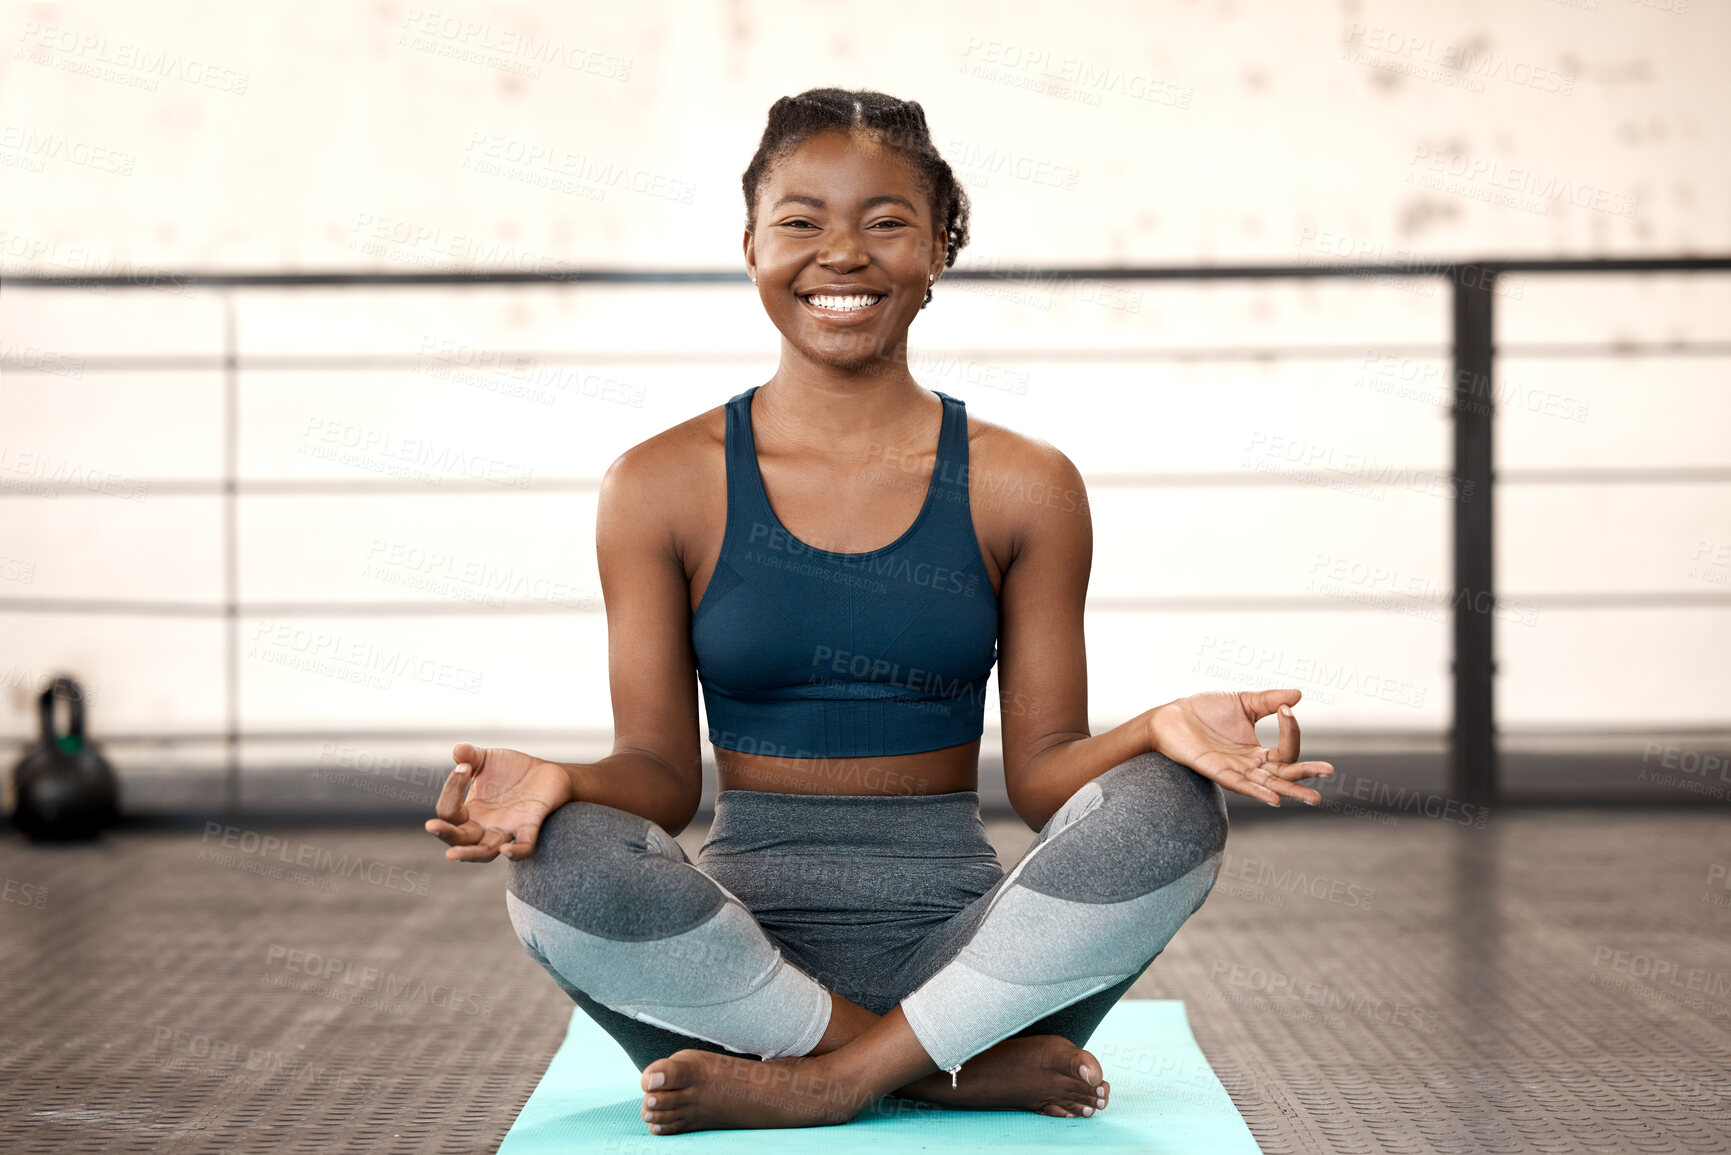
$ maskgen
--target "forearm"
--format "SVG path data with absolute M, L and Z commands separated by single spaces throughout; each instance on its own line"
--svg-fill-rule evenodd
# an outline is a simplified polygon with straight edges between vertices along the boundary
M 1032 829 L 1038 830 L 1084 784 L 1125 761 L 1153 750 L 1151 721 L 1155 711 L 1151 709 L 1100 735 L 1057 735 L 1029 759 L 1016 778 L 1020 787 L 1011 792 L 1011 806 Z
M 560 763 L 571 781 L 571 799 L 613 807 L 651 820 L 672 834 L 678 834 L 695 814 L 701 795 L 701 764 L 682 769 L 649 750 L 620 749 L 592 763 Z

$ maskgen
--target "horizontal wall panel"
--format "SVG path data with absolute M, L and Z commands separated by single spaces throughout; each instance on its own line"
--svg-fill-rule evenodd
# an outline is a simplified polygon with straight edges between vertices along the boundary
M 1332 491 L 1320 485 L 1275 489 L 1228 488 L 1100 489 L 1088 497 L 1094 532 L 1094 562 L 1089 597 L 1316 597 L 1318 608 L 1366 606 L 1402 614 L 1417 612 L 1406 598 L 1444 598 L 1452 582 L 1448 552 L 1451 504 L 1437 497 L 1384 487 L 1380 500 L 1363 494 Z
M 1731 483 L 1716 484 L 1528 484 L 1503 486 L 1497 494 L 1497 588 L 1510 596 L 1525 593 L 1719 593 L 1731 598 Z
M 10 361 L 32 347 L 70 356 L 181 355 L 221 355 L 224 335 L 222 291 L 210 286 L 191 286 L 180 274 L 154 273 L 147 266 L 135 274 L 146 287 L 35 288 L 9 283 L 0 295 L 0 333 L 5 334 L 3 354 Z M 68 256 L 64 262 L 32 268 L 30 272 L 54 276 L 95 276 L 128 274 L 127 263 L 107 260 L 68 246 L 56 246 Z
M 151 479 L 216 479 L 222 468 L 223 381 L 220 372 L 191 370 L 115 372 L 82 367 L 75 360 L 55 363 L 67 372 L 0 370 L 0 477 L 10 489 L 62 485 L 97 496 L 148 497 Z
M 1721 272 L 1557 274 L 1514 274 L 1522 280 L 1521 294 L 1498 293 L 1496 339 L 1499 344 L 1566 342 L 1613 346 L 1623 343 L 1731 341 L 1731 274 Z
M 1668 468 L 1731 465 L 1731 357 L 1639 357 L 1542 359 L 1511 358 L 1498 361 L 1494 385 L 1487 387 L 1496 411 L 1494 450 L 1498 469 L 1565 469 Z
M 605 618 L 591 613 L 553 617 L 303 618 L 276 620 L 248 614 L 241 621 L 242 720 L 246 728 L 272 730 L 312 728 L 398 729 L 419 726 L 447 728 L 454 724 L 589 727 L 610 725 Z
M 153 734 L 220 731 L 224 724 L 224 627 L 220 619 L 82 614 L 28 614 L 0 611 L 0 679 L 4 679 L 4 733 L 34 738 L 38 730 L 36 696 L 57 674 L 70 674 L 86 688 L 91 700 L 86 715 L 90 734 L 99 740 L 104 733 Z
M 93 599 L 208 604 L 220 599 L 223 591 L 223 537 L 222 502 L 219 496 L 151 495 L 144 489 L 139 500 L 66 496 L 10 500 L 0 506 L 4 527 L 0 550 L 0 598 Z
M 1567 610 L 1543 611 L 1535 628 L 1499 630 L 1497 638 L 1496 712 L 1500 728 L 1579 726 L 1590 730 L 1670 726 L 1691 729 L 1725 725 L 1727 687 L 1731 685 L 1731 609 Z
M 537 601 L 550 611 L 600 612 L 601 600 L 594 537 L 595 493 L 442 494 L 435 491 L 424 495 L 248 496 L 240 502 L 242 601 L 404 601 L 483 611 L 507 602 Z
M 1447 629 L 1419 616 L 1222 612 L 1147 615 L 1093 613 L 1086 620 L 1089 716 L 1118 723 L 1153 706 L 1194 693 L 1294 687 L 1302 691 L 1300 723 L 1324 729 L 1356 729 L 1406 732 L 1445 729 L 1451 710 Z

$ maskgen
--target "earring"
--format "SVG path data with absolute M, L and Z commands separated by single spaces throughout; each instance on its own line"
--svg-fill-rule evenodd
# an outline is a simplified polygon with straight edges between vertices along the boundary
M 752 282 L 755 286 L 758 282 L 757 283 L 757 279 L 754 275 L 752 278 Z
M 935 274 L 928 274 L 928 284 L 935 282 Z

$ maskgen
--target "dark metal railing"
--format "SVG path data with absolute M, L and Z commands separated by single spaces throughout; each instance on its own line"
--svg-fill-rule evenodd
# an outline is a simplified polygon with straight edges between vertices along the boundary
M 1494 285 L 1505 273 L 1564 274 L 1731 272 L 1731 256 L 1585 259 L 1522 259 L 1354 264 L 1340 263 L 1198 266 L 955 268 L 944 274 L 951 280 L 1032 280 L 1038 285 L 1069 280 L 1236 281 L 1370 277 L 1447 278 L 1453 292 L 1453 485 L 1475 499 L 1453 501 L 1453 715 L 1449 735 L 1451 792 L 1462 801 L 1488 802 L 1498 795 L 1498 770 L 1494 707 L 1494 614 L 1475 610 L 1494 597 L 1493 390 L 1496 357 Z M 461 286 L 482 284 L 636 286 L 748 283 L 743 271 L 550 269 L 419 272 L 225 273 L 124 272 L 97 276 L 21 275 L 3 278 L 12 287 L 118 289 L 210 286 L 224 290 L 224 350 L 221 356 L 87 357 L 89 367 L 101 369 L 222 369 L 224 380 L 223 477 L 217 481 L 170 481 L 172 492 L 220 493 L 224 499 L 224 598 L 220 606 L 92 599 L 0 599 L 0 610 L 31 612 L 116 612 L 225 617 L 227 630 L 226 707 L 227 791 L 231 807 L 239 800 L 239 615 L 265 606 L 238 601 L 238 496 L 243 492 L 379 492 L 379 483 L 243 482 L 238 479 L 238 375 L 242 365 L 235 333 L 233 290 L 258 288 Z M 1731 481 L 1731 469 L 1711 467 L 1650 468 L 1600 471 L 1548 470 L 1503 471 L 1504 481 L 1632 480 L 1652 482 Z M 402 356 L 274 356 L 245 359 L 246 369 L 399 367 Z M 1571 605 L 1731 605 L 1723 594 L 1570 595 Z M 1247 354 L 1230 349 L 1102 350 L 1093 360 L 1230 360 Z M 348 605 L 271 603 L 277 613 L 344 613 L 439 612 L 419 604 L 371 602 Z M 1731 341 L 1618 345 L 1615 354 L 1729 355 Z M 1145 610 L 1214 605 L 1219 599 L 1197 598 L 1089 599 L 1130 604 Z M 1534 356 L 1606 353 L 1606 346 L 1534 346 L 1521 352 Z M 1165 475 L 1114 475 L 1109 484 L 1172 484 Z M 1236 474 L 1199 474 L 1179 484 L 1233 484 Z M 1281 351 L 1284 357 L 1339 355 L 1352 350 L 1306 348 Z M 593 490 L 596 478 L 552 482 L 564 490 Z M 1038 350 L 1042 359 L 1090 359 L 1073 350 Z M 338 737 L 343 735 L 297 732 L 269 737 Z M 519 612 L 548 612 L 550 607 L 522 606 Z M 1328 608 L 1353 609 L 1349 601 Z

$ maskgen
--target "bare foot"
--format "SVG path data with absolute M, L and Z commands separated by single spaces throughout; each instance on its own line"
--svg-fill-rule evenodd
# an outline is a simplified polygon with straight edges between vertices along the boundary
M 656 1135 L 711 1129 L 796 1127 L 838 1124 L 851 1120 L 877 1093 L 862 1091 L 854 1081 L 839 1077 L 837 1065 L 826 1055 L 759 1061 L 687 1048 L 648 1065 L 640 1082 L 645 1094 L 642 1116 Z
M 897 1096 L 953 1106 L 1029 1110 L 1057 1117 L 1087 1117 L 1108 1105 L 1110 1085 L 1103 1080 L 1101 1063 L 1091 1054 L 1057 1034 L 1008 1038 L 965 1062 L 952 1089 L 949 1072 L 939 1071 L 896 1090 Z

